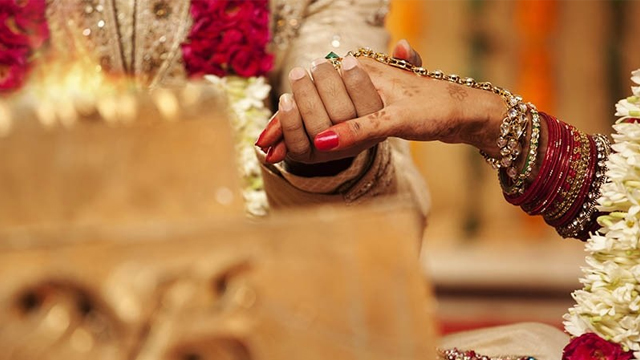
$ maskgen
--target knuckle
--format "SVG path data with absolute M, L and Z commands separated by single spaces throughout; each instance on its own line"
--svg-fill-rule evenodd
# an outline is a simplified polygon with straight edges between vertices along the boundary
M 293 158 L 297 159 L 301 159 L 308 158 L 311 153 L 311 148 L 308 146 L 303 145 L 299 145 L 288 149 L 289 151 L 289 155 Z
M 345 81 L 347 85 L 352 86 L 360 84 L 368 79 L 368 75 L 362 70 L 358 68 L 354 68 L 345 74 Z
M 357 121 L 352 121 L 348 123 L 349 125 L 349 129 L 351 133 L 354 137 L 358 137 L 360 136 L 362 132 L 362 128 L 361 124 Z
M 316 113 L 317 106 L 313 102 L 309 101 L 305 101 L 299 109 L 300 113 L 303 117 L 306 117 L 311 116 Z
M 356 113 L 355 109 L 353 105 L 349 103 L 344 102 L 336 106 L 327 110 L 331 119 L 334 124 L 337 123 L 346 121 L 352 119 L 356 117 Z
M 303 124 L 300 122 L 286 122 L 288 123 L 283 123 L 281 124 L 283 132 L 289 133 L 292 132 L 298 132 L 303 130 Z

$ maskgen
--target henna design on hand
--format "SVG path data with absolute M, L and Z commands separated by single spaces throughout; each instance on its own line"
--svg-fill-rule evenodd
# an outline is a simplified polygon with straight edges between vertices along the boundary
M 468 95 L 467 91 L 463 88 L 450 83 L 447 87 L 449 93 L 451 97 L 459 101 L 463 101 Z

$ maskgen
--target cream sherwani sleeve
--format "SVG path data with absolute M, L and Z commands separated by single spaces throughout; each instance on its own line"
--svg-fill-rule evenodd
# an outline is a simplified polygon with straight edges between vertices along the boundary
M 382 23 L 388 6 L 388 0 L 364 0 L 348 1 L 342 0 L 272 1 L 274 24 L 274 47 L 276 55 L 276 66 L 271 78 L 277 94 L 290 91 L 287 77 L 290 69 L 296 66 L 307 68 L 314 59 L 323 57 L 330 51 L 343 55 L 360 47 L 368 47 L 381 51 L 387 50 L 389 36 Z M 426 216 L 430 203 L 426 185 L 413 163 L 407 142 L 396 138 L 384 142 L 357 157 L 350 168 L 335 176 L 310 178 L 298 177 L 288 173 L 280 166 L 263 165 L 263 175 L 270 206 L 275 209 L 285 207 L 318 203 L 359 203 L 383 196 L 402 196 L 414 202 L 422 218 Z

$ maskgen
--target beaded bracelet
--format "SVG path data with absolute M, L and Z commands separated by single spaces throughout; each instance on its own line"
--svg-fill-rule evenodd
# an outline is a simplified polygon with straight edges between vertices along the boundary
M 456 348 L 443 350 L 441 349 L 437 349 L 437 354 L 439 359 L 446 360 L 536 360 L 536 358 L 532 356 L 524 355 L 512 355 L 490 356 L 479 354 L 472 350 L 460 350 Z
M 539 114 L 533 104 L 527 104 L 531 113 L 531 124 L 532 122 L 529 145 L 525 162 L 519 175 L 509 174 L 509 172 L 515 170 L 515 166 L 508 169 L 507 172 L 499 172 L 499 178 L 503 192 L 508 195 L 521 194 L 524 192 L 526 181 L 529 177 L 537 160 L 539 141 L 540 130 L 541 126 Z
M 512 178 L 516 178 L 517 172 L 515 165 L 517 158 L 520 154 L 522 149 L 520 142 L 527 129 L 529 107 L 522 102 L 522 98 L 518 96 L 511 96 L 504 99 L 510 108 L 508 109 L 507 114 L 501 123 L 500 130 L 501 134 L 496 142 L 502 157 L 500 160 L 491 157 L 483 151 L 480 152 L 488 163 L 495 169 L 506 168 L 508 175 Z

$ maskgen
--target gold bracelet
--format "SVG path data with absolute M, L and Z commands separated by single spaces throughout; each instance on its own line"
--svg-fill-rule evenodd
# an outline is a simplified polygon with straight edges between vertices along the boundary
M 416 66 L 405 60 L 395 58 L 380 52 L 375 52 L 368 48 L 361 48 L 356 51 L 348 51 L 347 56 L 370 58 L 387 65 L 408 71 L 420 76 L 443 80 L 473 88 L 492 92 L 502 97 L 506 104 L 508 109 L 500 128 L 500 136 L 496 143 L 500 151 L 502 159 L 496 159 L 481 151 L 486 160 L 496 170 L 503 168 L 507 169 L 515 166 L 516 160 L 522 150 L 521 140 L 526 131 L 528 120 L 528 106 L 522 102 L 521 97 L 488 82 L 478 82 L 469 77 L 461 77 L 454 74 L 446 75 L 441 70 L 430 71 L 425 68 Z M 331 52 L 326 57 L 336 69 L 340 69 L 342 58 Z M 509 173 L 517 175 L 517 171 L 507 171 Z
M 531 115 L 531 129 L 529 139 L 529 145 L 525 162 L 519 174 L 516 173 L 515 167 L 509 168 L 506 173 L 500 173 L 499 179 L 503 192 L 508 195 L 511 196 L 524 193 L 528 178 L 529 178 L 537 161 L 539 141 L 540 131 L 541 126 L 539 114 L 535 106 L 529 103 Z

